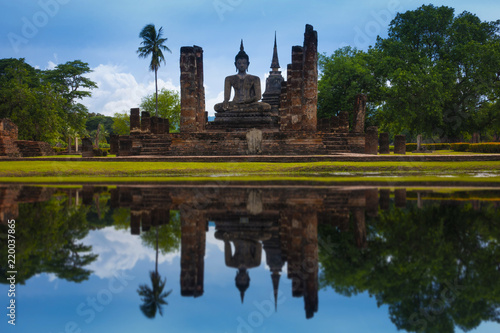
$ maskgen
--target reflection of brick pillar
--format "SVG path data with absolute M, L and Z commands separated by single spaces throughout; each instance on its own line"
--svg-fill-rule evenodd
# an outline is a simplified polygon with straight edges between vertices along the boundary
M 134 235 L 140 235 L 140 231 L 141 217 L 140 213 L 132 212 L 131 213 L 131 218 L 130 222 L 131 234 Z
M 379 134 L 379 153 L 382 154 L 390 154 L 389 141 L 389 134 L 385 132 Z
M 204 263 L 206 236 L 206 221 L 202 213 L 190 207 L 186 209 L 181 209 L 181 275 L 180 280 L 182 296 L 192 296 L 197 297 L 203 295 L 204 289 Z
M 139 108 L 131 108 L 130 113 L 130 132 L 131 134 L 139 132 L 141 128 L 139 111 L 140 112 Z
M 353 127 L 352 131 L 355 133 L 362 133 L 364 132 L 365 120 L 366 106 L 367 100 L 367 96 L 363 94 L 358 94 L 355 98 L 354 110 L 353 117 Z
M 365 212 L 363 208 L 358 207 L 356 208 L 355 208 L 353 212 L 353 216 L 355 224 L 355 232 L 356 246 L 359 248 L 366 248 L 367 244 L 366 239 L 366 231 L 365 216 Z
M 395 192 L 395 206 L 398 207 L 402 208 L 406 207 L 406 189 L 404 188 L 402 189 L 396 189 Z
M 304 53 L 303 76 L 303 107 L 302 112 L 303 116 L 301 130 L 308 131 L 316 131 L 317 121 L 317 99 L 318 91 L 317 87 L 318 79 L 318 72 L 317 33 L 311 25 L 306 25 L 306 29 L 304 35 L 304 45 L 303 49 Z
M 394 150 L 394 154 L 406 154 L 406 140 L 405 135 L 396 135 L 395 137 Z
M 378 207 L 379 201 L 378 194 L 378 190 L 377 188 L 373 188 L 371 189 L 366 189 L 365 192 L 366 210 L 368 215 L 371 216 L 377 216 L 378 212 Z
M 380 193 L 380 197 L 379 201 L 380 205 L 380 208 L 384 210 L 388 210 L 390 206 L 390 190 L 388 189 L 381 189 L 379 193 Z
M 365 149 L 364 153 L 367 154 L 372 154 L 377 155 L 378 145 L 378 128 L 375 126 L 371 126 L 366 129 L 365 142 Z
M 203 84 L 203 51 L 201 47 L 195 46 L 193 47 L 181 47 L 180 67 L 181 73 L 181 108 L 180 131 L 184 133 L 187 132 L 196 132 L 203 131 L 205 124 L 203 120 L 205 109 L 205 96 Z
M 142 132 L 147 132 L 148 134 L 151 130 L 151 126 L 150 113 L 146 111 L 143 111 L 141 114 L 141 128 Z

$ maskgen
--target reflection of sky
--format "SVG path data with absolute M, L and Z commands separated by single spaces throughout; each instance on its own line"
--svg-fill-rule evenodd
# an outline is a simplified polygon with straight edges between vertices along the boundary
M 180 297 L 180 258 L 179 253 L 160 256 L 159 272 L 167 279 L 166 290 L 174 289 L 167 299 L 168 305 L 164 307 L 164 316 L 149 320 L 139 310 L 140 299 L 136 291 L 140 284 L 149 283 L 149 271 L 154 269 L 155 251 L 142 247 L 140 237 L 130 235 L 128 231 L 117 231 L 111 228 L 91 232 L 84 242 L 93 246 L 94 252 L 99 254 L 99 260 L 91 264 L 95 272 L 88 281 L 78 284 L 56 279 L 47 274 L 42 274 L 29 280 L 25 286 L 17 285 L 17 324 L 15 328 L 7 324 L 4 315 L 0 327 L 3 333 L 7 325 L 9 331 L 58 333 L 65 332 L 257 332 L 397 332 L 395 326 L 390 322 L 387 307 L 378 308 L 375 299 L 364 294 L 349 298 L 338 295 L 331 290 L 319 290 L 319 310 L 312 319 L 306 321 L 303 299 L 291 297 L 291 283 L 286 277 L 286 269 L 281 279 L 278 311 L 274 312 L 270 272 L 263 266 L 250 270 L 251 283 L 246 293 L 244 305 L 240 301 L 239 293 L 234 284 L 235 270 L 225 266 L 221 241 L 214 239 L 214 228 L 210 227 L 207 237 L 207 248 L 205 262 L 204 295 L 198 298 Z M 498 325 L 485 323 L 476 332 L 498 332 Z M 94 298 L 95 308 L 89 305 Z

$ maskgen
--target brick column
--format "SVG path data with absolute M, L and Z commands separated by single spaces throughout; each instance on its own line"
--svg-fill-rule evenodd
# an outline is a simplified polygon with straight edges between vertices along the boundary
M 140 117 L 139 112 L 139 108 L 132 108 L 130 112 L 130 132 L 131 134 L 139 132 L 141 129 Z
M 363 94 L 358 94 L 355 98 L 353 118 L 353 127 L 352 132 L 355 133 L 364 133 L 365 123 L 365 116 L 366 110 L 367 96 Z
M 143 111 L 141 114 L 141 131 L 144 132 L 148 132 L 148 134 L 151 130 L 151 124 L 150 117 L 150 113 L 146 111 Z
M 303 96 L 303 106 L 302 111 L 303 117 L 301 129 L 307 131 L 316 131 L 317 119 L 317 100 L 318 90 L 317 86 L 318 80 L 318 69 L 317 71 L 318 64 L 317 41 L 317 33 L 311 25 L 306 25 L 304 36 L 304 45 L 303 50 L 304 54 L 303 75 L 303 86 L 302 90 Z
M 378 129 L 376 126 L 372 126 L 367 128 L 365 138 L 365 154 L 372 154 L 377 155 L 378 145 Z
M 151 129 L 150 129 L 152 134 L 157 134 L 158 132 L 158 117 L 154 116 L 153 115 L 150 119 L 151 125 Z
M 83 138 L 82 141 L 82 157 L 92 157 L 94 156 L 93 151 L 93 146 L 92 142 L 90 138 Z
M 390 154 L 389 141 L 389 134 L 387 133 L 380 133 L 379 136 L 379 153 L 382 154 Z
M 205 109 L 205 96 L 203 84 L 203 51 L 201 47 L 195 46 L 193 47 L 181 47 L 180 67 L 181 73 L 181 109 L 180 130 L 182 133 L 189 132 L 198 132 L 205 130 L 205 124 L 203 121 Z
M 406 154 L 406 139 L 404 135 L 396 135 L 395 138 L 394 150 L 394 154 Z

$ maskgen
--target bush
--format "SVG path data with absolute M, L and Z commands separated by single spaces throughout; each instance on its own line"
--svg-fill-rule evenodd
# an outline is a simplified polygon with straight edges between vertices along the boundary
M 486 153 L 500 153 L 500 143 L 481 143 L 477 144 L 470 144 L 469 149 L 469 151 L 473 152 Z
M 52 147 L 52 149 L 53 149 L 55 153 L 59 153 L 67 151 L 67 148 L 61 147 Z
M 109 151 L 104 148 L 102 149 L 100 148 L 94 148 L 93 151 L 94 156 L 107 156 L 108 152 Z
M 450 144 L 448 143 L 432 143 L 428 144 L 422 144 L 422 148 L 429 150 L 447 150 L 451 149 Z M 407 152 L 411 152 L 416 151 L 417 147 L 417 143 L 407 143 L 406 146 L 406 150 Z
M 470 144 L 468 143 L 454 143 L 450 144 L 452 150 L 460 152 L 463 152 L 468 151 Z

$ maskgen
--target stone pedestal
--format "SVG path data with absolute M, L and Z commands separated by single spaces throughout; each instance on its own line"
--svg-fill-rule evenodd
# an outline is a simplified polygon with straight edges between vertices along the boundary
M 389 134 L 387 133 L 380 133 L 379 136 L 379 153 L 382 154 L 390 154 L 389 141 Z
M 378 128 L 374 126 L 367 128 L 365 138 L 365 154 L 372 154 L 377 155 L 378 145 Z
M 111 134 L 110 137 L 110 154 L 117 154 L 119 150 L 119 135 L 115 134 Z
M 406 139 L 404 135 L 396 135 L 394 141 L 394 154 L 406 154 Z

